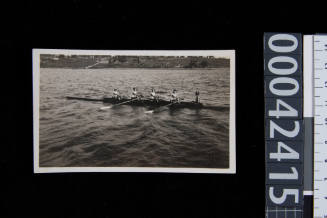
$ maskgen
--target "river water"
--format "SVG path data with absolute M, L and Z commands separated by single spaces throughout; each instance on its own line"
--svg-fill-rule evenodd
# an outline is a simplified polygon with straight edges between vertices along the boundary
M 208 69 L 66 69 L 41 68 L 40 73 L 40 152 L 39 159 L 40 167 L 161 167 L 224 168 L 229 168 L 229 68 Z M 111 97 L 113 88 L 118 88 L 123 95 L 129 96 L 134 85 L 146 97 L 149 93 L 152 86 L 160 92 L 161 98 L 166 98 L 171 89 L 176 88 L 180 97 L 187 101 L 193 101 L 195 88 L 199 88 L 201 101 L 204 105 L 213 106 L 212 109 L 186 109 L 170 110 L 166 108 L 151 114 L 144 112 L 149 108 L 123 105 L 107 110 L 98 109 L 105 105 L 101 102 L 93 102 L 73 100 L 66 100 L 66 96 L 97 98 Z

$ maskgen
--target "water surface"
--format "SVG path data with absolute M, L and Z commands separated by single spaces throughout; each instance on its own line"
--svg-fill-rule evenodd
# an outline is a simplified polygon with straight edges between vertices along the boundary
M 113 166 L 118 167 L 187 167 L 228 168 L 229 117 L 229 68 L 207 69 L 68 69 L 40 68 L 40 152 L 39 161 L 41 167 L 94 167 L 98 166 L 107 167 Z M 71 96 L 97 98 L 110 97 L 114 88 L 118 88 L 123 95 L 130 96 L 132 86 L 136 86 L 143 95 L 147 96 L 152 86 L 159 91 L 162 98 L 166 98 L 171 89 L 176 88 L 180 97 L 187 101 L 194 101 L 195 87 L 200 90 L 201 102 L 213 109 L 186 109 L 170 110 L 166 108 L 152 114 L 143 113 L 149 108 L 123 105 L 104 111 L 98 109 L 104 105 L 102 102 L 92 102 L 73 100 L 67 100 L 64 96 Z

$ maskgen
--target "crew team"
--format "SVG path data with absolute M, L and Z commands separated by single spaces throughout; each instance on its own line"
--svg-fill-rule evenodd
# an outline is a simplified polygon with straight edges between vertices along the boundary
M 175 89 L 173 89 L 169 96 L 171 102 L 180 102 L 180 98 L 178 97 L 177 90 Z M 141 99 L 142 96 L 138 94 L 137 90 L 134 86 L 132 89 L 131 97 L 130 95 L 131 99 Z M 154 88 L 152 88 L 150 94 L 150 99 L 155 100 L 153 101 L 157 101 L 159 100 L 158 96 L 157 96 Z M 113 92 L 113 97 L 116 99 L 121 99 L 121 96 L 118 90 L 118 89 L 115 88 Z M 200 102 L 199 97 L 200 93 L 198 89 L 196 89 L 195 94 L 195 102 L 198 103 Z

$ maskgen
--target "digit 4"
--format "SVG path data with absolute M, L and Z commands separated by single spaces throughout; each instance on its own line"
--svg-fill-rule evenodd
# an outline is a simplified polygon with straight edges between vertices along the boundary
M 299 159 L 299 153 L 293 149 L 282 142 L 280 141 L 277 146 L 277 153 L 270 153 L 269 158 L 272 159 L 277 159 L 277 161 L 281 161 L 283 159 Z M 287 151 L 288 152 L 282 152 L 282 148 Z
M 297 117 L 298 115 L 298 111 L 288 104 L 282 100 L 280 99 L 276 99 L 276 110 L 269 110 L 269 116 L 275 116 L 276 118 L 285 117 Z M 282 106 L 288 110 L 281 110 L 281 106 Z

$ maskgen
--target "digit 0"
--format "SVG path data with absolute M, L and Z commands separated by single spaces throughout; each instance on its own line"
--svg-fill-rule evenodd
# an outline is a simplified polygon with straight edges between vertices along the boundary
M 298 69 L 298 65 L 297 60 L 291 57 L 283 56 L 276 56 L 278 57 L 271 58 L 268 63 L 268 67 L 269 71 L 277 75 L 289 75 L 294 73 Z M 288 63 L 292 65 L 292 67 L 290 68 L 276 68 L 272 65 L 276 63 Z
M 291 96 L 297 93 L 299 89 L 299 84 L 297 80 L 292 78 L 286 77 L 277 77 L 279 78 L 274 78 L 274 79 L 270 81 L 269 88 L 272 93 L 279 96 Z M 275 86 L 277 84 L 288 84 L 293 85 L 293 88 L 288 90 L 287 89 L 281 90 L 283 89 L 276 89 Z
M 291 52 L 297 49 L 298 45 L 298 41 L 297 38 L 292 35 L 288 34 L 275 34 L 269 38 L 268 45 L 271 50 L 276 52 L 283 53 Z M 279 45 L 273 45 L 275 44 L 273 43 L 279 41 L 288 41 L 292 43 L 292 45 L 281 46 Z

